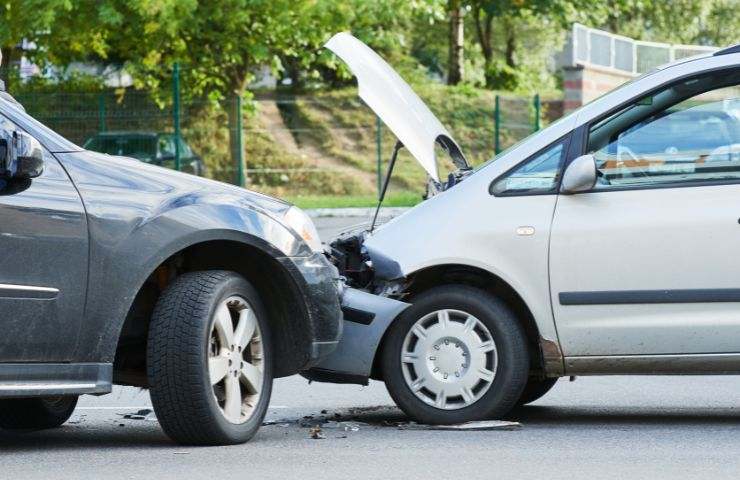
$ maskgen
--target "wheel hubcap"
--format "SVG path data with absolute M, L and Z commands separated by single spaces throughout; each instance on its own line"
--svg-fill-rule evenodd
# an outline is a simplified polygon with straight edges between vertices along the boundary
M 221 303 L 216 310 L 212 324 L 209 340 L 208 359 L 209 376 L 216 401 L 224 417 L 231 423 L 240 424 L 248 421 L 259 400 L 264 381 L 264 355 L 259 326 L 253 309 L 246 300 L 238 296 L 233 296 Z
M 459 409 L 473 404 L 487 392 L 495 377 L 498 361 L 496 346 L 490 331 L 480 320 L 469 314 L 460 310 L 444 309 L 426 315 L 416 322 L 404 339 L 401 357 L 401 363 L 405 381 L 415 396 L 430 405 L 440 409 L 451 410 Z

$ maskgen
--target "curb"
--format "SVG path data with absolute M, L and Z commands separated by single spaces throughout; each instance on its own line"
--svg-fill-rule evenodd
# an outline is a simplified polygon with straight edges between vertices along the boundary
M 320 208 L 318 209 L 307 209 L 303 211 L 313 218 L 318 218 L 335 217 L 339 218 L 352 217 L 361 217 L 365 218 L 374 216 L 375 208 Z M 407 211 L 413 207 L 384 207 L 380 209 L 379 217 L 395 217 Z

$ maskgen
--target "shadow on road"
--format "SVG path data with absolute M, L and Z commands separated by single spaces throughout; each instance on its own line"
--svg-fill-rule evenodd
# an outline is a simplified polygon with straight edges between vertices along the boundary
M 150 428 L 145 429 L 126 427 L 121 427 L 112 425 L 107 429 L 65 426 L 51 430 L 23 432 L 0 431 L 0 452 L 7 453 L 46 450 L 50 451 L 71 450 L 90 448 L 145 448 L 149 449 L 158 447 L 172 449 L 176 445 L 165 436 L 158 428 L 154 429 Z

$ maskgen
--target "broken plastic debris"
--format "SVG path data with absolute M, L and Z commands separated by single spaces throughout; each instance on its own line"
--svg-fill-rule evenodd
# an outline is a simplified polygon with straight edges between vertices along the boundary
M 467 431 L 514 430 L 519 430 L 522 426 L 519 422 L 497 421 L 476 421 L 459 424 L 447 425 L 434 425 L 418 424 L 413 422 L 398 425 L 398 429 L 409 430 L 432 430 L 455 431 Z
M 310 434 L 310 438 L 315 439 L 324 439 L 325 437 L 323 434 L 321 426 L 315 425 L 317 426 L 312 427 L 309 432 Z
M 123 414 L 123 419 L 136 420 L 157 421 L 156 417 L 152 409 L 142 409 L 134 413 Z
M 361 426 L 368 426 L 369 424 L 361 422 L 344 422 L 332 421 L 328 421 L 324 423 L 323 422 L 322 427 L 326 429 L 338 429 L 343 430 L 346 432 L 350 431 L 354 432 L 359 431 Z

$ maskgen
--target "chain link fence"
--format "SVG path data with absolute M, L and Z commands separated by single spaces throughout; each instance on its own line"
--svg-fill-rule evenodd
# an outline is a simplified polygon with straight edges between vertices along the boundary
M 179 69 L 174 68 L 171 95 L 163 99 L 149 92 L 126 88 L 81 92 L 55 91 L 47 86 L 39 92 L 18 84 L 11 91 L 31 115 L 81 146 L 106 153 L 133 157 L 143 161 L 282 196 L 319 195 L 376 195 L 396 138 L 357 96 L 353 88 L 307 95 L 291 95 L 272 92 L 261 94 L 247 102 L 236 96 L 220 101 L 193 98 L 180 90 Z M 422 95 L 459 143 L 471 163 L 478 164 L 530 134 L 562 113 L 561 101 L 540 101 L 539 96 L 496 95 L 490 92 L 472 94 L 450 94 L 442 87 Z M 426 174 L 413 160 L 402 156 L 398 163 L 392 188 L 404 191 L 423 192 Z

